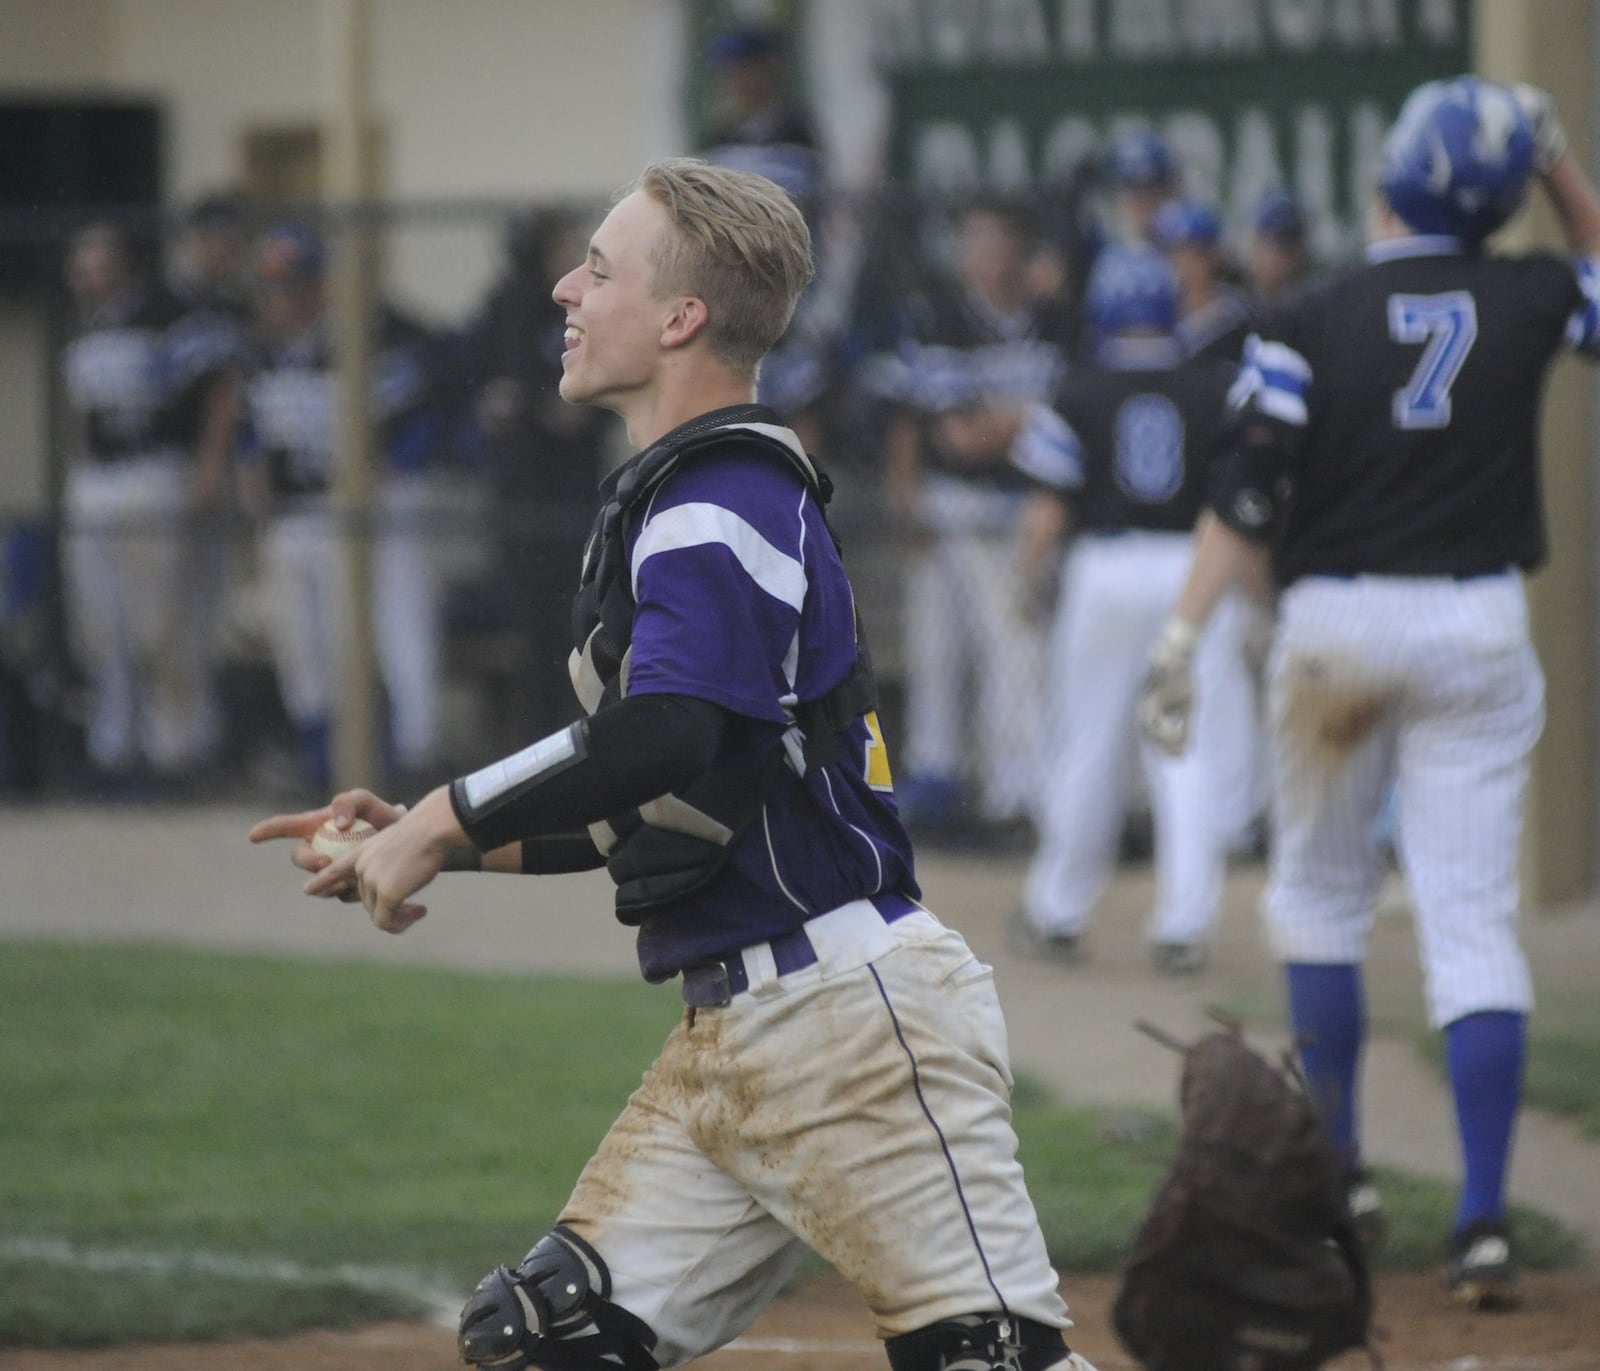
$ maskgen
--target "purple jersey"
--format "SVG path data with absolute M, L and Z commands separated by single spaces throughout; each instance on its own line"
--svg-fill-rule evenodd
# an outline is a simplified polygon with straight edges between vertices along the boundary
M 852 590 L 820 509 L 795 470 L 754 442 L 744 452 L 731 442 L 685 463 L 654 491 L 627 533 L 627 558 L 637 609 L 633 623 L 627 694 L 683 694 L 711 701 L 732 714 L 723 746 L 755 768 L 790 728 L 792 706 L 824 695 L 848 675 L 857 652 Z M 784 765 L 757 819 L 736 839 L 730 860 L 713 882 L 676 903 L 651 912 L 640 926 L 638 946 L 642 972 L 650 980 L 666 979 L 681 968 L 796 929 L 807 918 L 879 892 L 917 896 L 910 843 L 896 815 L 886 751 L 874 715 L 852 722 L 849 746 L 838 760 L 800 775 Z

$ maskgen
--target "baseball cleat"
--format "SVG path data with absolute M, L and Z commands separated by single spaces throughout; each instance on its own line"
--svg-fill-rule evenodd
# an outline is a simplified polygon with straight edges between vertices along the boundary
M 1025 910 L 1019 908 L 1013 912 L 1007 927 L 1007 938 L 1012 950 L 1027 958 L 1069 964 L 1083 961 L 1087 956 L 1081 936 L 1074 933 L 1053 933 L 1038 928 L 1029 918 Z
M 1472 1310 L 1505 1310 L 1515 1308 L 1520 1301 L 1518 1268 L 1512 1253 L 1508 1227 L 1502 1220 L 1477 1220 L 1453 1235 L 1451 1242 L 1452 1254 L 1446 1276 L 1452 1301 Z
M 1182 977 L 1199 973 L 1206 965 L 1207 953 L 1203 944 L 1176 942 L 1161 942 L 1152 947 L 1152 963 L 1157 973 L 1169 977 Z

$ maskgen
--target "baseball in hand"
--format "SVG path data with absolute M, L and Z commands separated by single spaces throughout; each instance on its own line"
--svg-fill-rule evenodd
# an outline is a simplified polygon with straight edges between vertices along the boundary
M 345 856 L 378 831 L 372 824 L 367 821 L 357 818 L 352 821 L 348 828 L 341 830 L 335 827 L 332 821 L 325 822 L 310 839 L 310 845 L 318 853 L 336 859 Z

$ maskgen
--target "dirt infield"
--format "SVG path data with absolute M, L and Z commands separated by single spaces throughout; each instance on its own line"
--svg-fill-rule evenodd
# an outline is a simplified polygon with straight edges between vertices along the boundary
M 1377 1349 L 1386 1371 L 1591 1371 L 1600 1367 L 1600 1279 L 1591 1274 L 1531 1277 L 1524 1309 L 1508 1314 L 1470 1314 L 1449 1305 L 1437 1275 L 1408 1273 L 1380 1279 Z M 0 1367 L 13 1371 L 436 1371 L 458 1365 L 450 1330 L 422 1325 L 385 1324 L 348 1333 L 317 1333 L 283 1340 L 127 1348 L 100 1352 L 0 1351 Z M 699 1363 L 712 1371 L 883 1371 L 887 1364 L 858 1297 L 838 1279 L 825 1276 L 776 1302 L 741 1340 Z M 1065 1288 L 1077 1324 L 1070 1341 L 1102 1371 L 1130 1371 L 1134 1366 L 1109 1327 L 1108 1310 L 1115 1283 L 1108 1277 L 1070 1279 Z M 1363 1353 L 1351 1353 L 1332 1365 L 1339 1371 L 1354 1371 L 1369 1364 Z

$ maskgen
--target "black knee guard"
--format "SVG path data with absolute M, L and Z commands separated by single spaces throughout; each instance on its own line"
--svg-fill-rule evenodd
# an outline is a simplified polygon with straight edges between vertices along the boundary
M 655 1334 L 642 1320 L 610 1302 L 610 1274 L 599 1254 L 569 1230 L 558 1226 L 536 1244 L 515 1271 L 501 1265 L 480 1281 L 461 1312 L 457 1347 L 464 1362 L 500 1371 L 518 1371 L 531 1366 L 565 1371 L 655 1371 Z
M 1071 1355 L 1060 1330 L 1014 1315 L 992 1313 L 951 1318 L 887 1340 L 886 1350 L 892 1371 L 1042 1371 Z

